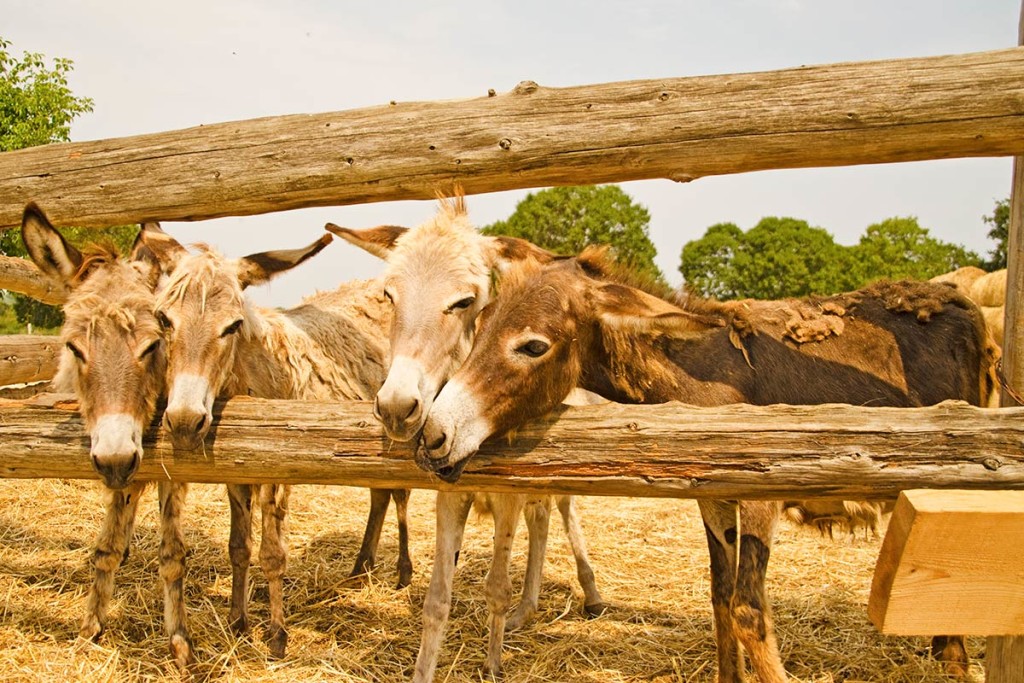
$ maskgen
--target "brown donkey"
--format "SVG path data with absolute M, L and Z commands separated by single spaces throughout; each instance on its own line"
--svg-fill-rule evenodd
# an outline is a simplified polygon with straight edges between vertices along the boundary
M 503 278 L 501 298 L 483 313 L 472 354 L 436 398 L 422 434 L 421 465 L 452 481 L 487 437 L 507 431 L 556 407 L 569 390 L 577 385 L 618 402 L 657 403 L 675 400 L 698 405 L 842 402 L 870 406 L 923 406 L 954 398 L 982 406 L 992 388 L 993 351 L 979 309 L 951 288 L 927 283 L 883 283 L 849 294 L 800 301 L 760 302 L 676 301 L 677 306 L 618 281 L 599 253 L 586 252 L 580 258 L 526 270 L 518 276 Z M 779 505 L 771 502 L 700 501 L 711 558 L 711 579 L 720 681 L 741 681 L 745 650 L 760 681 L 783 681 L 787 677 L 779 656 L 764 581 Z
M 404 441 L 416 439 L 437 393 L 466 357 L 472 344 L 477 317 L 493 296 L 492 287 L 506 269 L 519 262 L 543 263 L 557 257 L 521 239 L 481 236 L 469 223 L 462 197 L 442 202 L 436 217 L 413 230 L 389 226 L 357 231 L 328 224 L 327 228 L 348 241 L 388 261 L 383 291 L 395 308 L 391 332 L 391 361 L 386 381 L 376 397 L 375 412 L 391 438 Z M 453 493 L 440 491 L 437 498 L 437 541 L 430 587 L 424 607 L 424 629 L 413 680 L 432 681 L 448 615 L 454 569 L 469 509 L 475 503 L 494 514 L 495 544 L 486 590 L 490 619 L 486 671 L 498 675 L 504 630 L 520 627 L 536 613 L 552 503 L 555 499 L 572 547 L 587 614 L 598 615 L 605 609 L 596 585 L 572 496 L 555 496 Z M 515 610 L 506 617 L 512 592 L 508 574 L 509 554 L 520 512 L 526 517 L 530 542 L 522 599 Z
M 76 392 L 91 441 L 90 457 L 109 491 L 104 522 L 92 558 L 94 577 L 80 631 L 82 638 L 97 639 L 105 627 L 116 571 L 127 554 L 138 501 L 147 484 L 132 481 L 143 455 L 142 436 L 151 423 L 164 385 L 165 355 L 161 331 L 154 314 L 154 288 L 159 271 L 147 250 L 137 242 L 130 260 L 120 259 L 112 249 L 98 248 L 83 254 L 66 242 L 36 205 L 29 204 L 23 213 L 22 234 L 31 258 L 41 270 L 66 284 L 69 291 L 61 340 L 65 343 L 54 385 L 58 390 Z M 165 625 L 173 658 L 182 669 L 194 660 L 186 626 L 183 591 L 185 568 L 185 547 L 180 521 L 185 486 L 162 480 L 158 485 L 161 515 L 160 575 L 164 586 Z
M 380 286 L 357 281 L 307 298 L 297 307 L 284 311 L 253 307 L 242 293 L 247 286 L 262 283 L 312 257 L 332 240 L 329 234 L 304 249 L 255 254 L 239 259 L 228 259 L 203 246 L 193 255 L 167 234 L 147 228 L 140 237 L 157 255 L 167 277 L 158 290 L 157 315 L 168 337 L 168 403 L 163 422 L 177 448 L 199 449 L 211 426 L 214 398 L 247 395 L 265 398 L 320 400 L 369 400 L 383 382 L 390 310 L 380 296 Z M 283 658 L 287 644 L 282 585 L 287 559 L 285 528 L 290 486 L 264 485 L 258 487 L 262 518 L 261 564 L 268 582 L 271 618 L 267 639 L 272 655 Z M 251 510 L 254 486 L 228 485 L 232 522 L 229 546 L 233 574 L 230 624 L 238 634 L 247 630 L 248 570 L 251 557 Z M 397 505 L 399 533 L 399 588 L 411 583 L 412 565 L 408 548 L 407 506 L 408 490 L 372 490 L 371 513 L 352 576 L 365 574 L 373 565 L 384 518 L 392 496 Z

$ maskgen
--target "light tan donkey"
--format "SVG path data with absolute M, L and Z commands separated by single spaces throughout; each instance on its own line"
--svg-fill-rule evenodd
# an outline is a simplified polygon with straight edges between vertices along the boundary
M 332 240 L 329 234 L 303 249 L 256 254 L 232 260 L 205 246 L 191 254 L 168 234 L 148 229 L 140 237 L 157 255 L 166 276 L 158 291 L 156 313 L 168 338 L 168 403 L 163 422 L 177 448 L 199 449 L 212 424 L 214 399 L 242 395 L 266 398 L 318 400 L 369 400 L 383 382 L 390 311 L 376 285 L 356 281 L 306 298 L 299 306 L 285 311 L 254 307 L 243 294 L 246 287 L 266 281 L 314 256 Z M 248 572 L 251 556 L 251 511 L 254 489 L 258 489 L 262 518 L 261 564 L 269 586 L 270 618 L 267 639 L 272 656 L 284 657 L 287 642 L 282 585 L 287 563 L 286 523 L 290 486 L 272 485 L 228 485 L 232 524 L 229 546 L 233 573 L 230 624 L 238 634 L 248 630 Z M 371 514 L 353 575 L 363 574 L 373 565 L 383 520 L 391 497 L 396 501 L 399 530 L 399 587 L 411 582 L 412 566 L 408 548 L 407 506 L 408 490 L 372 490 Z
M 387 226 L 366 230 L 353 230 L 328 224 L 330 232 L 388 261 L 384 277 L 384 294 L 394 305 L 394 319 L 391 330 L 391 360 L 386 381 L 376 397 L 375 412 L 391 438 L 405 442 L 417 438 L 436 394 L 467 356 L 472 345 L 477 316 L 495 295 L 493 290 L 505 268 L 522 261 L 545 262 L 557 257 L 521 239 L 482 236 L 470 224 L 462 197 L 443 201 L 435 218 L 414 229 Z M 433 678 L 449 612 L 454 570 L 468 513 L 476 498 L 493 512 L 495 527 L 495 547 L 485 589 L 489 611 L 489 639 L 485 668 L 490 674 L 499 675 L 504 630 L 521 626 L 536 613 L 553 496 L 526 495 L 441 493 L 437 497 L 437 541 L 430 586 L 424 606 L 424 629 L 413 680 L 429 682 Z M 555 496 L 574 554 L 586 612 L 593 615 L 604 612 L 572 496 Z M 512 615 L 507 615 L 512 593 L 507 566 L 520 511 L 526 514 L 530 543 L 522 599 Z
M 31 258 L 43 272 L 64 283 L 69 291 L 61 339 L 64 345 L 54 386 L 59 391 L 74 391 L 80 401 L 80 410 L 91 439 L 90 457 L 108 490 L 105 519 L 92 556 L 94 575 L 80 632 L 83 638 L 97 639 L 105 628 L 116 572 L 127 555 L 138 501 L 147 483 L 133 481 L 143 455 L 142 436 L 153 420 L 157 401 L 164 389 L 165 349 L 159 325 L 154 315 L 154 289 L 159 272 L 152 255 L 137 242 L 129 261 L 122 259 L 110 248 L 96 247 L 83 254 L 66 242 L 35 203 L 28 205 L 23 213 L 22 234 Z M 185 547 L 180 520 L 186 485 L 163 481 L 158 484 L 161 515 L 160 574 L 164 588 L 165 624 L 173 660 L 183 669 L 194 661 L 184 610 Z

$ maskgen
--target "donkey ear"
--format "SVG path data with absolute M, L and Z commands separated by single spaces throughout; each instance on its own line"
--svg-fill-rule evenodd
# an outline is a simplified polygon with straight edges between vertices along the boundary
M 162 230 L 158 222 L 144 222 L 132 250 L 133 258 L 145 259 L 148 254 L 164 273 L 172 272 L 181 259 L 188 254 L 187 250 L 174 238 Z
M 251 285 L 261 284 L 268 281 L 273 277 L 298 265 L 317 254 L 333 240 L 330 234 L 324 234 L 320 239 L 308 246 L 300 249 L 272 251 L 249 255 L 238 260 L 238 275 L 239 283 L 243 289 Z
M 500 272 L 504 272 L 510 267 L 528 261 L 544 264 L 554 261 L 568 258 L 546 250 L 525 239 L 505 236 L 492 236 L 488 238 L 487 255 L 491 266 Z
M 83 258 L 80 252 L 68 243 L 64 238 L 53 226 L 43 212 L 34 202 L 30 202 L 24 209 L 21 231 L 24 244 L 33 262 L 45 273 L 66 283 L 70 283 L 82 264 Z
M 680 338 L 703 332 L 712 327 L 722 327 L 726 323 L 717 317 L 688 312 L 641 290 L 615 283 L 606 283 L 595 287 L 594 302 L 602 328 L 628 334 L 660 334 Z
M 407 232 L 408 228 L 396 226 L 384 225 L 369 229 L 357 230 L 341 227 L 331 223 L 326 223 L 325 229 L 352 244 L 385 261 L 393 250 L 398 239 Z

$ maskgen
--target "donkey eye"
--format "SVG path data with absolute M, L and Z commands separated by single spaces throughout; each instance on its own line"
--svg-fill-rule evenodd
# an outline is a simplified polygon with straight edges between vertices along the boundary
M 516 349 L 516 352 L 533 358 L 537 358 L 543 355 L 549 350 L 550 346 L 547 342 L 538 339 L 534 339 L 523 344 Z
M 226 327 L 222 332 L 221 337 L 227 337 L 234 334 L 238 332 L 243 322 L 243 319 L 238 319 Z
M 446 312 L 451 312 L 457 310 L 464 310 L 468 308 L 475 302 L 476 298 L 472 296 L 461 299 L 454 303 L 448 308 Z
M 160 326 L 164 331 L 169 331 L 173 329 L 173 325 L 167 315 L 162 311 L 159 310 L 154 313 Z
M 151 342 L 143 351 L 139 356 L 140 360 L 144 359 L 154 353 L 159 346 L 160 340 L 158 339 Z
M 84 354 L 76 345 L 71 342 L 66 342 L 66 348 L 72 353 L 75 358 L 84 363 L 86 360 Z

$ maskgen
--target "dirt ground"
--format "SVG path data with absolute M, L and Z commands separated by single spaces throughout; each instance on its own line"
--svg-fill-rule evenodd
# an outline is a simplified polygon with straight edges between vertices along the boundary
M 197 677 L 218 681 L 403 681 L 410 676 L 420 636 L 420 610 L 428 582 L 434 542 L 433 492 L 414 491 L 410 508 L 415 576 L 411 588 L 395 591 L 396 529 L 391 515 L 385 528 L 378 567 L 366 586 L 345 583 L 361 538 L 370 495 L 362 488 L 295 487 L 290 514 L 290 563 L 286 594 L 290 635 L 288 656 L 282 661 L 269 660 L 261 633 L 268 617 L 265 585 L 254 549 L 252 616 L 256 626 L 248 638 L 234 638 L 226 628 L 231 574 L 227 555 L 228 509 L 224 487 L 193 486 L 185 531 L 190 548 L 187 595 L 189 623 L 200 663 Z M 504 661 L 507 682 L 714 681 L 715 661 L 705 539 L 696 506 L 692 501 L 580 498 L 579 506 L 600 589 L 610 608 L 600 619 L 585 619 L 571 554 L 555 512 L 538 619 L 506 639 Z M 180 681 L 169 660 L 162 625 L 162 596 L 157 577 L 158 519 L 154 489 L 143 500 L 129 558 L 119 574 L 109 626 L 98 645 L 76 639 L 90 577 L 89 552 L 102 515 L 102 495 L 96 483 L 58 480 L 2 481 L 0 487 L 0 677 L 4 681 Z M 925 656 L 926 640 L 879 637 L 866 617 L 866 601 L 880 540 L 839 534 L 835 541 L 783 522 L 772 556 L 769 585 L 786 670 L 797 681 L 948 681 L 935 663 Z M 492 535 L 491 519 L 471 515 L 456 577 L 452 614 L 437 674 L 437 681 L 478 682 L 486 639 L 486 605 L 482 594 Z M 521 525 L 513 559 L 513 581 L 518 592 L 526 556 L 525 526 Z M 969 639 L 973 680 L 982 681 L 983 639 Z

